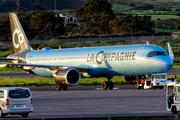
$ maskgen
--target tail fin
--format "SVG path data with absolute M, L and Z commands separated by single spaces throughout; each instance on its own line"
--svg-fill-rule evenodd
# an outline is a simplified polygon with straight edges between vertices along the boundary
M 31 48 L 29 44 L 29 42 L 25 34 L 23 29 L 17 16 L 15 13 L 9 13 L 10 23 L 11 27 L 12 39 L 14 51 L 14 53 L 26 52 L 31 50 Z

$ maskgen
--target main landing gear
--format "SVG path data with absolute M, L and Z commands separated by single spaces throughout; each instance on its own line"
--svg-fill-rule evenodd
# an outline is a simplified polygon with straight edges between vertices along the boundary
M 114 87 L 114 83 L 110 80 L 114 77 L 110 76 L 108 76 L 107 79 L 109 81 L 106 81 L 102 82 L 102 89 L 104 90 L 109 89 L 113 89 Z
M 58 90 L 67 90 L 68 88 L 68 86 L 66 85 L 62 85 L 56 84 L 55 89 Z

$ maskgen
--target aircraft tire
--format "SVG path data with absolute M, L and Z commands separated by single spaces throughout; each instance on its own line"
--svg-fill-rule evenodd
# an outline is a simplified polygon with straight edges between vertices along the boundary
M 114 87 L 114 83 L 111 81 L 108 82 L 108 87 L 109 89 L 113 89 Z
M 62 90 L 67 90 L 68 88 L 68 86 L 64 86 L 63 85 Z
M 55 89 L 58 91 L 62 89 L 62 86 L 61 86 L 57 84 L 56 83 Z
M 177 114 L 178 113 L 176 107 L 177 106 L 172 106 L 172 110 L 171 108 L 172 114 Z
M 102 83 L 102 89 L 105 90 L 108 88 L 108 83 L 109 82 L 105 81 L 103 82 Z

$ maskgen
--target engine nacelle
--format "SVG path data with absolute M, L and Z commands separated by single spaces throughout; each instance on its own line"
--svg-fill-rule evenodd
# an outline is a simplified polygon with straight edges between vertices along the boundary
M 81 76 L 78 70 L 73 68 L 69 68 L 65 69 L 62 69 L 57 71 L 54 75 L 54 82 L 55 80 L 56 84 L 61 85 L 61 84 L 72 85 L 77 85 L 79 82 L 81 78 Z

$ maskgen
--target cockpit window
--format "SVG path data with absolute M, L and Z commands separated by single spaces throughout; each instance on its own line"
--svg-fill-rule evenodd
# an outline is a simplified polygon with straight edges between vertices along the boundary
M 165 52 L 159 51 L 152 51 L 148 53 L 147 57 L 160 56 L 165 56 L 169 55 Z

